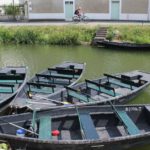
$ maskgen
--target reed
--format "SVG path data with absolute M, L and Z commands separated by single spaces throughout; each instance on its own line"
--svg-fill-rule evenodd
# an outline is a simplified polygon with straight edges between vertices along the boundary
M 63 26 L 59 27 L 53 26 L 42 26 L 38 27 L 34 26 L 35 27 L 20 26 L 22 27 L 1 27 L 0 30 L 0 43 L 3 44 L 7 44 L 11 43 L 16 44 L 38 44 L 57 45 L 78 45 L 82 43 L 83 42 L 91 42 L 95 32 L 96 32 L 96 27 L 77 26 Z
M 136 25 L 129 26 L 125 25 L 126 26 L 110 26 L 108 31 L 107 38 L 107 39 L 111 41 L 115 40 L 119 41 L 128 42 L 140 44 L 145 44 L 150 43 L 150 26 L 146 26 Z

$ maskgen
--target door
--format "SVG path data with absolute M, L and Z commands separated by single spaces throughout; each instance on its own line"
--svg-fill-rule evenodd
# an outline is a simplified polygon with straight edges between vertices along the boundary
M 66 20 L 70 20 L 71 21 L 74 13 L 73 10 L 73 1 L 65 1 L 65 18 Z
M 116 1 L 113 0 L 111 3 L 111 19 L 115 20 L 119 20 L 120 8 L 120 2 L 116 0 Z

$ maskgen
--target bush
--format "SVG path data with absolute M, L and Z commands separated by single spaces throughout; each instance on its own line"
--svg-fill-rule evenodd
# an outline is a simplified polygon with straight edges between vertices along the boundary
M 116 40 L 116 39 L 118 40 L 116 36 L 113 36 L 113 32 L 111 32 L 117 30 L 119 33 L 119 40 L 122 41 L 134 43 L 141 44 L 150 43 L 150 26 L 120 26 L 114 27 L 114 26 L 110 28 L 109 28 L 107 36 L 108 40 L 110 38 L 112 40 Z
M 9 5 L 8 6 L 4 6 L 5 14 L 9 16 L 12 16 L 14 20 L 15 18 L 16 20 L 16 16 L 20 14 L 20 7 L 19 6 Z
M 0 42 L 3 43 L 25 44 L 43 44 L 62 45 L 76 45 L 81 44 L 82 40 L 84 42 L 91 42 L 96 29 L 95 27 L 91 28 L 87 27 L 66 26 L 57 27 L 53 26 L 37 27 L 29 27 L 25 26 L 27 27 L 7 27 L 9 28 L 4 27 L 0 28 Z

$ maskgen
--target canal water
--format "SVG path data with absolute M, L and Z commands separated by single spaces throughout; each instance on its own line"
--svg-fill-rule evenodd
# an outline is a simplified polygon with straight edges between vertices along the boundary
M 0 67 L 8 66 L 17 65 L 17 66 L 24 65 L 28 66 L 28 76 L 30 77 L 36 73 L 41 71 L 48 67 L 52 67 L 53 65 L 58 64 L 64 61 L 69 61 L 86 62 L 87 66 L 86 67 L 86 71 L 82 79 L 81 80 L 82 82 L 85 78 L 92 79 L 97 78 L 103 75 L 103 73 L 110 73 L 110 74 L 129 71 L 134 70 L 143 70 L 149 72 L 150 72 L 150 51 L 122 50 L 109 49 L 99 48 L 93 48 L 89 46 L 69 46 L 65 47 L 59 46 L 31 46 L 33 45 L 27 46 L 18 46 L 11 45 L 7 46 L 0 46 Z M 150 103 L 150 87 L 149 87 L 133 100 L 129 103 Z M 133 150 L 149 150 L 150 146 L 144 146 L 146 147 L 136 148 Z

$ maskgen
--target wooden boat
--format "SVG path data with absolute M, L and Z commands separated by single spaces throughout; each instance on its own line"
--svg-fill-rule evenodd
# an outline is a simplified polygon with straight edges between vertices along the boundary
M 27 68 L 25 67 L 5 67 L 0 69 L 0 112 L 2 112 L 8 105 L 13 99 L 16 95 L 21 89 L 24 85 L 26 81 L 27 76 L 26 74 Z
M 113 48 L 128 49 L 132 49 L 139 50 L 137 49 L 144 50 L 150 50 L 150 44 L 137 44 L 133 43 L 121 42 L 117 42 L 109 41 L 103 40 L 105 41 L 99 41 L 98 40 L 97 45 L 106 47 L 107 48 Z
M 51 68 L 47 68 L 46 70 L 42 72 L 37 74 L 33 77 L 26 83 L 22 89 L 17 95 L 15 98 L 15 100 L 11 103 L 11 107 L 18 107 L 18 105 L 23 102 L 24 103 L 26 103 L 26 99 L 30 98 L 31 99 L 36 96 L 38 95 L 39 96 L 45 97 L 52 94 L 53 93 L 61 91 L 65 86 L 70 87 L 77 83 L 81 78 L 85 70 L 85 63 L 66 62 L 64 62 L 62 63 L 57 65 Z M 19 101 L 19 104 L 18 103 Z
M 114 75 L 106 74 L 102 78 L 94 80 L 85 80 L 85 82 L 76 85 L 72 87 L 67 87 L 63 90 L 46 97 L 41 97 L 43 96 L 37 95 L 33 96 L 32 99 L 26 99 L 26 101 L 19 101 L 16 109 L 23 109 L 23 111 L 27 109 L 33 110 L 38 109 L 40 110 L 50 108 L 64 107 L 66 105 L 96 105 L 94 104 L 102 105 L 107 103 L 110 101 L 114 104 L 122 104 L 127 102 L 131 99 L 135 97 L 142 90 L 150 84 L 150 73 L 148 73 L 136 70 L 136 71 L 127 72 Z
M 68 108 L 54 109 L 37 112 L 20 114 L 0 117 L 0 139 L 8 142 L 13 149 L 24 148 L 27 150 L 50 150 L 60 150 L 64 149 L 65 150 L 74 149 L 78 150 L 89 149 L 98 149 L 113 150 L 111 149 L 119 150 L 150 143 L 150 105 L 124 105 L 116 106 L 110 105 L 108 106 L 88 106 Z

